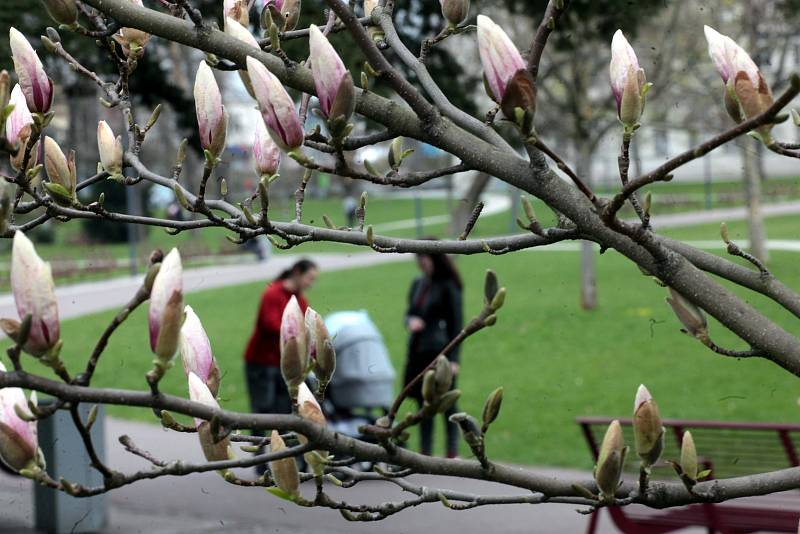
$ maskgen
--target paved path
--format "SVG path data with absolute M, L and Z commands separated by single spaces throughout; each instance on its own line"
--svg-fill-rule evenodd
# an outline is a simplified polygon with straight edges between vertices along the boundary
M 733 208 L 720 208 L 703 211 L 658 215 L 654 215 L 651 219 L 652 226 L 657 229 L 683 227 L 706 223 L 727 222 L 737 220 L 743 220 L 747 218 L 746 207 L 735 207 Z M 800 214 L 800 201 L 793 201 L 766 205 L 762 206 L 762 214 L 765 217 Z

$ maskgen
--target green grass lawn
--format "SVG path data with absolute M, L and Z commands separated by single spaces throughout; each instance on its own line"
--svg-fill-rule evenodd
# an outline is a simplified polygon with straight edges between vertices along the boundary
M 796 379 L 769 362 L 758 359 L 740 361 L 715 355 L 679 331 L 679 325 L 664 301 L 665 291 L 612 251 L 598 258 L 599 308 L 592 312 L 581 311 L 578 305 L 578 257 L 577 253 L 532 251 L 506 256 L 477 256 L 458 259 L 466 285 L 465 315 L 479 310 L 484 269 L 493 268 L 510 293 L 496 325 L 468 340 L 462 352 L 461 408 L 479 416 L 486 395 L 499 384 L 505 387 L 504 407 L 488 438 L 488 454 L 499 460 L 530 464 L 549 464 L 590 468 L 591 460 L 574 418 L 583 415 L 630 416 L 637 384 L 645 383 L 658 401 L 663 417 L 760 421 L 795 421 L 798 416 L 798 391 Z M 308 295 L 313 306 L 322 313 L 348 309 L 367 309 L 382 331 L 399 375 L 403 369 L 405 339 L 402 323 L 407 286 L 416 272 L 412 261 L 396 264 L 331 273 L 323 273 L 317 286 Z M 252 326 L 262 284 L 249 284 L 187 295 L 188 300 L 205 324 L 224 375 L 220 395 L 223 407 L 245 411 L 248 406 L 242 371 L 242 354 Z M 147 340 L 146 307 L 133 314 L 112 340 L 97 370 L 96 385 L 146 390 L 144 375 L 152 361 Z M 64 322 L 62 333 L 66 341 L 63 356 L 73 371 L 84 363 L 96 339 L 114 313 L 108 312 Z M 795 288 L 800 286 L 795 254 L 774 252 L 770 266 L 774 273 Z M 796 331 L 796 320 L 759 296 L 743 292 L 747 299 L 785 327 Z M 186 383 L 179 365 L 167 374 L 164 390 L 186 396 Z M 717 324 L 711 323 L 711 335 L 718 344 L 732 348 L 745 348 Z M 111 415 L 153 420 L 149 411 L 111 407 Z

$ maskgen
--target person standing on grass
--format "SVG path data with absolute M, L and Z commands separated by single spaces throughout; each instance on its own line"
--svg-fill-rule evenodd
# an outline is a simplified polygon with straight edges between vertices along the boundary
M 302 293 L 311 288 L 318 275 L 318 266 L 308 259 L 301 259 L 284 271 L 272 282 L 267 286 L 262 295 L 254 330 L 248 343 L 245 354 L 245 371 L 252 413 L 291 413 L 291 403 L 287 387 L 284 382 L 280 370 L 280 329 L 283 310 L 294 295 L 301 309 L 304 313 L 308 304 Z M 263 473 L 265 466 L 258 466 L 259 473 Z
M 462 284 L 460 276 L 451 259 L 443 254 L 417 254 L 416 259 L 421 275 L 413 281 L 408 296 L 408 307 L 405 318 L 406 327 L 410 333 L 404 384 L 408 384 L 439 355 L 442 350 L 462 329 Z M 449 459 L 458 455 L 459 430 L 456 424 L 448 421 L 449 416 L 458 411 L 455 404 L 444 414 L 446 429 L 446 452 Z M 421 439 L 421 453 L 432 455 L 434 418 L 426 418 L 420 423 Z M 457 346 L 448 356 L 455 377 L 459 369 L 459 349 Z M 422 405 L 421 381 L 412 390 L 409 395 Z

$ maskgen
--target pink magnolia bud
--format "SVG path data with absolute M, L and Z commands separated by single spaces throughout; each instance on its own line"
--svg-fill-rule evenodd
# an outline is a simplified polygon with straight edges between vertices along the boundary
M 101 163 L 105 171 L 113 176 L 121 174 L 122 170 L 123 149 L 121 137 L 115 137 L 113 131 L 106 121 L 98 121 L 97 136 L 98 149 Z
M 280 335 L 281 360 L 280 365 L 283 378 L 288 387 L 291 399 L 296 399 L 299 385 L 303 383 L 308 372 L 307 335 L 303 314 L 295 296 L 292 296 L 289 302 L 284 309 L 281 322 Z
M 247 0 L 224 0 L 223 5 L 223 17 L 232 19 L 239 23 L 242 26 L 246 28 L 249 24 L 249 12 Z
M 225 143 L 227 120 L 220 92 L 212 71 L 203 60 L 199 65 L 197 70 L 194 88 L 194 94 L 199 132 L 202 147 L 216 157 L 220 155 L 224 149 Z
M 354 101 L 352 90 L 352 80 L 347 77 L 348 72 L 338 54 L 317 26 L 312 24 L 309 29 L 310 62 L 316 90 L 321 109 L 324 115 L 330 119 L 335 119 L 339 115 L 344 116 L 345 120 L 352 114 Z M 347 99 L 347 102 L 335 102 L 341 98 Z M 349 83 L 349 87 L 342 85 Z
M 28 109 L 25 97 L 20 86 L 16 84 L 10 94 L 9 104 L 15 106 L 6 120 L 5 132 L 6 138 L 10 145 L 15 146 L 24 144 L 30 136 L 33 119 L 31 114 Z
M 613 37 L 611 47 L 611 60 L 609 70 L 612 91 L 616 100 L 619 119 L 625 126 L 631 128 L 638 124 L 640 118 L 644 108 L 644 97 L 649 87 L 646 81 L 644 70 L 639 66 L 638 60 L 634 51 L 620 30 L 617 30 Z
M 183 309 L 182 300 L 182 268 L 180 255 L 177 249 L 173 248 L 163 260 L 153 283 L 151 291 L 148 317 L 151 348 L 161 361 L 169 363 L 177 350 Z
M 304 322 L 308 337 L 308 353 L 311 358 L 315 358 L 317 351 L 317 320 L 321 321 L 321 317 L 315 310 L 308 306 L 304 315 Z
M 187 375 L 193 373 L 197 376 L 206 384 L 212 395 L 218 395 L 220 379 L 220 371 L 212 352 L 210 342 L 200 320 L 191 307 L 187 305 L 184 309 L 185 319 L 180 332 L 180 351 L 184 369 Z
M 54 292 L 54 287 L 50 265 L 42 260 L 37 254 L 33 244 L 21 231 L 17 231 L 13 239 L 11 271 L 10 275 L 11 285 L 19 318 L 23 320 L 27 315 L 31 315 L 31 328 L 24 350 L 35 356 L 42 356 L 58 342 L 60 337 L 60 328 L 57 302 Z
M 498 103 L 502 102 L 508 84 L 512 78 L 518 71 L 526 69 L 526 65 L 519 51 L 505 32 L 487 16 L 477 15 L 477 32 L 479 51 L 485 79 L 489 89 L 489 96 Z
M 283 151 L 292 151 L 302 146 L 304 139 L 304 132 L 295 108 L 294 102 L 288 94 L 278 79 L 261 63 L 252 57 L 247 56 L 247 69 L 262 116 L 272 138 Z
M 195 423 L 200 444 L 205 457 L 209 461 L 216 461 L 227 460 L 233 458 L 232 452 L 230 450 L 230 441 L 228 437 L 218 440 L 213 434 L 209 421 L 195 418 Z M 205 405 L 211 408 L 218 409 L 219 405 L 216 399 L 202 379 L 192 372 L 189 372 L 188 377 L 189 395 L 191 400 Z
M 11 26 L 10 31 L 10 45 L 16 73 L 29 110 L 35 113 L 47 113 L 51 107 L 53 96 L 53 84 L 45 72 L 42 64 L 35 51 L 21 32 Z
M 281 159 L 281 153 L 279 148 L 272 139 L 269 134 L 263 120 L 256 120 L 255 132 L 253 146 L 253 153 L 255 169 L 259 176 L 272 176 L 277 173 Z
M 28 402 L 22 389 L 13 387 L 0 388 L 0 460 L 14 471 L 30 468 L 37 463 L 38 454 L 37 421 L 24 421 L 17 413 L 17 410 L 29 415 Z M 0 362 L 0 371 L 6 372 L 6 368 Z M 31 401 L 35 403 L 35 393 L 31 393 Z
M 326 424 L 326 419 L 318 402 L 306 384 L 303 383 L 299 385 L 297 401 L 298 407 L 298 413 L 302 418 L 323 426 Z
M 255 49 L 260 50 L 260 48 L 257 41 L 253 35 L 248 29 L 235 19 L 227 16 L 225 19 L 224 29 L 225 33 L 244 42 L 249 45 L 250 45 Z
M 726 109 L 731 117 L 737 122 L 757 116 L 767 110 L 773 104 L 773 96 L 770 88 L 757 66 L 744 49 L 728 36 L 721 34 L 709 26 L 704 26 L 704 31 L 708 44 L 710 56 L 725 85 L 725 101 Z M 767 134 L 773 125 L 767 125 L 758 129 L 763 134 Z

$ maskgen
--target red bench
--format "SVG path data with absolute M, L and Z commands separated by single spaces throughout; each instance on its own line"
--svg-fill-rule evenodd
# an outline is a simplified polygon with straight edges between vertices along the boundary
M 705 469 L 712 469 L 711 478 L 727 478 L 786 468 L 800 465 L 796 444 L 800 438 L 800 425 L 789 424 L 749 423 L 667 419 L 663 421 L 665 429 L 665 444 L 662 461 L 652 469 L 652 478 L 678 480 L 673 470 L 664 460 L 678 460 L 683 432 L 690 430 Z M 669 532 L 692 526 L 706 527 L 710 533 L 735 534 L 763 531 L 782 532 L 798 532 L 798 520 L 800 516 L 800 491 L 794 490 L 770 495 L 738 499 L 716 504 L 698 504 L 663 510 L 654 509 L 641 505 L 606 508 L 613 522 L 622 532 L 629 534 L 655 534 Z M 595 461 L 603 435 L 613 418 L 605 417 L 581 417 L 577 419 Z M 625 469 L 634 477 L 638 476 L 639 462 L 635 454 L 629 454 Z M 634 444 L 631 419 L 619 419 L 624 431 L 626 444 Z M 591 515 L 587 531 L 591 534 L 596 531 L 601 510 Z

